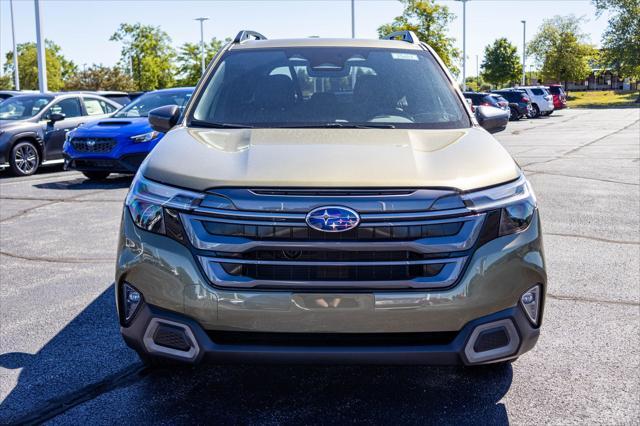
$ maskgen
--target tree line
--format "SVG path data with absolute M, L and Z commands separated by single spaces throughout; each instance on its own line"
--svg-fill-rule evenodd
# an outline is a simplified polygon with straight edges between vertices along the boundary
M 168 87 L 195 85 L 201 74 L 200 43 L 185 43 L 174 50 L 169 35 L 157 26 L 150 25 L 122 23 L 109 40 L 122 44 L 120 61 L 115 66 L 93 65 L 81 69 L 72 61 L 65 58 L 60 47 L 50 40 L 46 41 L 47 74 L 49 90 L 104 90 L 145 91 Z M 584 80 L 594 67 L 614 69 L 620 76 L 640 79 L 640 0 L 592 0 L 599 15 L 608 10 L 610 16 L 607 28 L 602 38 L 602 49 L 596 49 L 580 29 L 583 19 L 573 16 L 556 16 L 544 21 L 526 48 L 528 56 L 533 57 L 539 70 L 539 77 L 546 82 L 560 83 Z M 455 45 L 456 39 L 447 35 L 447 27 L 456 17 L 446 5 L 436 4 L 434 0 L 399 0 L 404 6 L 403 13 L 377 29 L 381 36 L 394 31 L 413 30 L 421 40 L 432 46 L 453 73 L 458 76 L 462 54 Z M 499 38 L 485 48 L 481 75 L 469 79 L 479 88 L 483 82 L 499 87 L 519 82 L 522 71 L 522 64 L 517 47 L 504 38 Z M 35 43 L 24 43 L 17 46 L 20 82 L 23 89 L 37 89 L 37 59 Z M 0 89 L 12 89 L 13 52 L 9 51 L 6 56 L 3 68 L 5 73 L 0 79 Z M 223 41 L 213 38 L 205 43 L 205 55 L 207 64 L 228 39 Z

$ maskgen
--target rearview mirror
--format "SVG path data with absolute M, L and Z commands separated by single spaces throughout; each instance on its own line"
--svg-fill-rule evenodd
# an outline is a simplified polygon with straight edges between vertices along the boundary
M 64 120 L 66 116 L 62 113 L 51 113 L 48 118 L 51 123 Z
M 176 125 L 180 117 L 180 108 L 176 105 L 166 105 L 161 107 L 151 110 L 148 117 L 149 123 L 153 130 L 163 133 L 167 132 Z

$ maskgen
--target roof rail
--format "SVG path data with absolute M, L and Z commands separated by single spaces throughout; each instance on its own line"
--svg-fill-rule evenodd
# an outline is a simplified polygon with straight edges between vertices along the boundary
M 250 39 L 259 40 L 265 40 L 268 38 L 267 37 L 255 31 L 247 30 L 241 30 L 236 36 L 233 41 L 233 43 L 241 43 L 245 41 Z
M 417 36 L 413 31 L 407 30 L 397 31 L 387 35 L 381 37 L 381 39 L 392 40 L 396 40 L 410 43 L 414 44 L 418 44 L 420 41 Z

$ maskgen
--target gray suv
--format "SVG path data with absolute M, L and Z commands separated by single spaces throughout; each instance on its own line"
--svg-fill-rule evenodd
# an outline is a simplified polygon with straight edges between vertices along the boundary
M 382 40 L 310 39 L 268 40 L 258 33 L 243 31 L 213 59 L 183 114 L 173 105 L 151 111 L 150 122 L 156 130 L 168 133 L 145 160 L 133 182 L 125 202 L 118 249 L 116 279 L 117 306 L 124 340 L 147 362 L 299 362 L 460 364 L 473 365 L 513 361 L 536 344 L 542 319 L 546 276 L 538 212 L 532 188 L 508 152 L 477 123 L 453 78 L 433 50 L 409 32 L 394 33 Z

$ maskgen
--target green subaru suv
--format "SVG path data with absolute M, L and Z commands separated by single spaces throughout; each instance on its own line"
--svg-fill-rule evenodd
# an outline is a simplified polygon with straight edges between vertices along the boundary
M 320 38 L 268 40 L 257 32 L 243 31 L 214 57 L 184 112 L 173 106 L 159 107 L 149 115 L 154 130 L 168 133 L 143 163 L 132 184 L 124 206 L 117 257 L 116 294 L 122 336 L 145 362 L 262 362 L 462 364 L 467 365 L 509 362 L 534 347 L 539 335 L 546 287 L 546 274 L 536 197 L 522 171 L 503 147 L 477 123 L 457 85 L 437 54 L 411 32 L 394 33 L 380 40 L 324 39 Z

